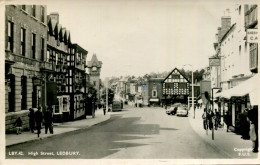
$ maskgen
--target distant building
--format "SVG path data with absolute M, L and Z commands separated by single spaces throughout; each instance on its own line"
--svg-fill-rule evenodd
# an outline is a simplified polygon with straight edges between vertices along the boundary
M 157 105 L 157 106 L 161 104 L 162 100 L 165 98 L 163 98 L 162 81 L 165 79 L 163 78 L 148 78 L 148 83 L 147 81 L 148 87 L 147 85 L 148 93 L 148 99 L 149 105 Z
M 91 60 L 87 62 L 87 66 L 89 70 L 90 83 L 92 83 L 97 92 L 97 96 L 98 102 L 99 102 L 101 98 L 100 94 L 101 84 L 100 75 L 102 66 L 102 62 L 98 60 L 96 54 L 94 54 L 91 59 Z
M 184 103 L 187 104 L 188 98 L 188 97 L 190 94 L 190 81 L 176 68 L 171 71 L 166 78 L 162 80 L 162 92 L 164 99 L 164 104 L 172 104 L 176 102 Z

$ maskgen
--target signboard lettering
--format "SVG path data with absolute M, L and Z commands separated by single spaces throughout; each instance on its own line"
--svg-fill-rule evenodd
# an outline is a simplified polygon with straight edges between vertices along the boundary
M 247 29 L 247 42 L 250 43 L 258 43 L 258 31 L 257 30 L 259 29 Z

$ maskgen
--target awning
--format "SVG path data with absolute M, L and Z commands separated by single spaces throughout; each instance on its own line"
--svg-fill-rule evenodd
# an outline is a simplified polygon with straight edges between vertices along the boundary
M 157 98 L 153 98 L 155 99 L 151 99 L 148 101 L 153 102 L 158 102 L 160 100 Z
M 236 86 L 232 88 L 216 94 L 216 97 L 221 97 L 229 99 L 232 97 L 239 97 L 244 96 L 248 94 L 249 94 L 251 105 L 256 105 L 257 100 L 257 96 L 259 87 L 258 87 L 260 82 L 260 78 L 259 74 L 257 74 L 255 75 L 247 80 L 246 80 L 242 82 Z

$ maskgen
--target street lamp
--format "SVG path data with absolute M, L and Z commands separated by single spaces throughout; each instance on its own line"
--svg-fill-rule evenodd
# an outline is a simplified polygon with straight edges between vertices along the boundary
M 193 65 L 189 64 L 185 64 L 187 65 L 182 65 L 184 66 L 188 65 L 191 66 L 192 70 L 192 104 L 191 108 L 193 108 L 194 112 L 194 117 L 193 117 L 195 120 L 195 113 L 194 100 L 194 88 L 193 75 Z M 189 100 L 188 99 L 188 101 L 189 101 Z

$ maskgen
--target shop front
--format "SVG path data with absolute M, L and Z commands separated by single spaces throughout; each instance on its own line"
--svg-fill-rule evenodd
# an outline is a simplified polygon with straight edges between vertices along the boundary
M 257 94 L 259 90 L 259 86 L 258 88 L 260 77 L 258 73 L 250 78 L 240 83 L 236 86 L 230 89 L 222 91 L 222 92 L 216 94 L 216 97 L 221 100 L 221 106 L 225 112 L 224 116 L 230 116 L 229 118 L 227 117 L 230 121 L 228 121 L 235 131 L 236 132 L 240 133 L 241 131 L 241 126 L 245 119 L 244 115 L 246 112 L 246 110 L 249 110 L 253 108 L 253 106 L 258 105 L 258 101 Z

